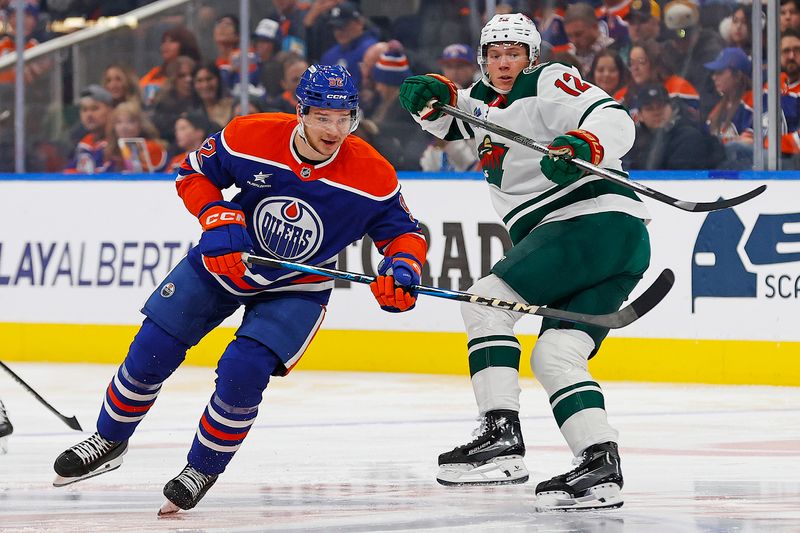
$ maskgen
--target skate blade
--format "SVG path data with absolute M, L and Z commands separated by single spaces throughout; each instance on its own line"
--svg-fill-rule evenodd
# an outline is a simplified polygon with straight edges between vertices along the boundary
M 8 445 L 9 437 L 7 436 L 2 436 L 4 437 L 0 437 L 0 455 L 5 455 L 8 451 Z
M 161 517 L 166 516 L 173 516 L 181 510 L 180 508 L 170 501 L 166 500 L 162 505 L 157 514 L 157 516 Z
M 529 473 L 521 455 L 510 456 L 495 458 L 484 464 L 476 467 L 469 464 L 442 464 L 436 480 L 441 484 L 447 486 L 462 486 L 471 485 L 475 486 L 521 484 L 529 480 Z
M 553 511 L 576 511 L 604 509 L 613 509 L 621 507 L 624 502 L 621 495 L 619 486 L 614 483 L 607 483 L 590 488 L 584 496 L 574 498 L 564 491 L 558 491 L 536 494 L 535 508 L 536 512 Z
M 72 477 L 63 477 L 57 474 L 53 482 L 53 487 L 60 487 L 68 485 L 107 473 L 117 469 L 122 465 L 124 453 L 119 456 L 99 467 L 93 471 L 82 476 Z

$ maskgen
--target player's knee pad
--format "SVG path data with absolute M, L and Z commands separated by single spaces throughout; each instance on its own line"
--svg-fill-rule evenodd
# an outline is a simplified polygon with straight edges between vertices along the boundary
M 484 336 L 503 333 L 513 335 L 513 327 L 522 315 L 518 313 L 502 309 L 464 302 L 461 306 L 461 313 L 468 334 L 471 339 Z M 502 280 L 493 273 L 478 280 L 469 288 L 469 292 L 477 295 L 515 301 L 522 301 L 521 297 Z
M 146 318 L 131 345 L 125 362 L 125 366 L 131 377 L 144 383 L 151 384 L 163 382 L 183 361 L 189 346 L 171 335 L 150 319 Z
M 263 344 L 247 337 L 239 336 L 228 345 L 217 366 L 217 380 L 216 391 L 218 395 L 225 403 L 238 407 L 251 407 L 260 404 L 262 394 L 269 382 L 270 377 L 281 362 L 277 355 Z
M 594 348 L 594 343 L 589 335 L 583 331 L 568 329 L 548 329 L 539 336 L 531 355 L 531 367 L 535 376 L 549 394 L 565 386 L 589 379 L 588 368 L 588 358 Z

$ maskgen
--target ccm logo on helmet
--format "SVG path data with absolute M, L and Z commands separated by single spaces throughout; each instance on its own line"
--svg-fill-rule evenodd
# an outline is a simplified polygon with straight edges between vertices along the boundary
M 328 99 L 338 99 L 343 100 L 347 98 L 347 95 L 337 94 L 329 94 L 325 97 Z

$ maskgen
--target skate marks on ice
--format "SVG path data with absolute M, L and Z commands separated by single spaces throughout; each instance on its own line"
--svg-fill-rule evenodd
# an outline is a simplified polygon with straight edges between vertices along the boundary
M 164 499 L 161 490 L 185 461 L 198 415 L 213 389 L 213 369 L 184 367 L 165 385 L 165 393 L 137 431 L 121 469 L 62 488 L 52 488 L 52 463 L 59 453 L 85 436 L 65 429 L 23 391 L 0 376 L 0 391 L 15 425 L 8 454 L 0 457 L 0 532 L 26 532 L 279 531 L 535 531 L 577 531 L 589 533 L 736 532 L 800 532 L 800 484 L 795 466 L 800 458 L 800 426 L 788 422 L 800 418 L 800 389 L 787 388 L 603 383 L 611 421 L 620 431 L 625 504 L 620 510 L 534 513 L 534 484 L 570 468 L 570 458 L 546 405 L 546 394 L 530 380 L 523 380 L 521 421 L 527 445 L 526 461 L 532 478 L 527 484 L 501 487 L 442 487 L 435 480 L 437 455 L 467 437 L 474 426 L 474 397 L 467 378 L 417 375 L 299 372 L 270 384 L 256 424 L 231 465 L 196 508 L 159 519 L 156 514 Z M 114 371 L 113 366 L 20 364 L 26 375 L 58 403 L 89 422 L 96 418 L 100 395 Z

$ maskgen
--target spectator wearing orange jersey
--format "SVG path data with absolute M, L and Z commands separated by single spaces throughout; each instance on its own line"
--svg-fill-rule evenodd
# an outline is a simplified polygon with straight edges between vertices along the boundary
M 37 34 L 36 29 L 38 24 L 39 10 L 38 6 L 32 3 L 26 3 L 24 9 L 24 19 L 23 28 L 24 32 L 25 50 L 35 46 L 46 39 L 45 35 Z M 9 10 L 6 27 L 6 35 L 0 38 L 0 56 L 16 51 L 16 41 L 17 7 L 16 3 L 12 3 L 8 6 Z M 46 59 L 38 59 L 34 61 L 26 63 L 24 72 L 25 82 L 30 83 L 45 71 L 51 63 Z M 11 68 L 0 73 L 0 84 L 12 84 L 15 79 L 15 70 Z
M 101 86 L 94 84 L 86 87 L 80 94 L 79 106 L 80 110 L 80 121 L 82 126 L 87 132 L 76 146 L 74 157 L 66 172 L 71 173 L 92 174 L 107 171 L 104 152 L 107 145 L 106 128 L 110 113 L 113 107 L 113 99 L 110 93 Z
M 143 102 L 146 107 L 152 106 L 156 102 L 156 97 L 166 83 L 168 74 L 167 70 L 169 65 L 180 56 L 188 56 L 196 62 L 200 61 L 201 56 L 197 39 L 193 32 L 184 26 L 176 26 L 166 30 L 163 34 L 160 49 L 162 63 L 148 71 L 139 81 Z

